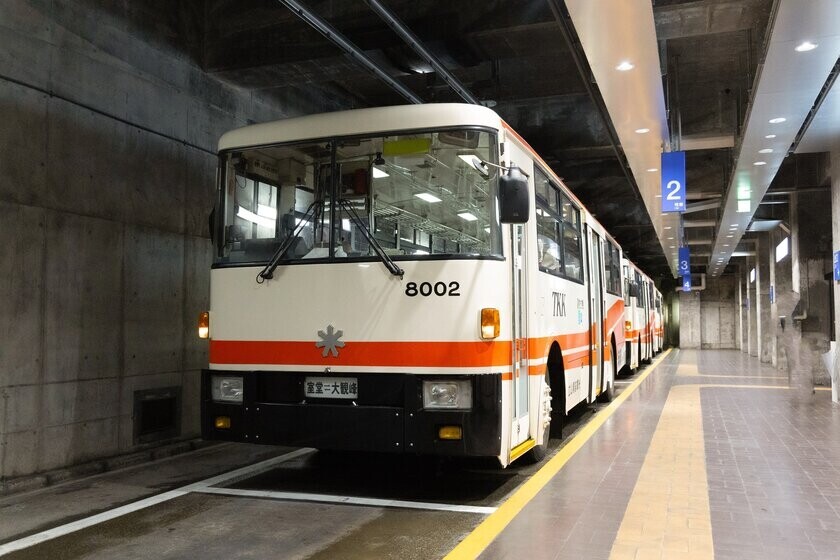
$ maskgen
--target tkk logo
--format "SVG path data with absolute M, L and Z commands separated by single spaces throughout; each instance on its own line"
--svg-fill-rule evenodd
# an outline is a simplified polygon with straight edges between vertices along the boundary
M 556 292 L 552 292 L 553 302 L 553 316 L 559 316 L 566 317 L 565 295 L 564 293 Z

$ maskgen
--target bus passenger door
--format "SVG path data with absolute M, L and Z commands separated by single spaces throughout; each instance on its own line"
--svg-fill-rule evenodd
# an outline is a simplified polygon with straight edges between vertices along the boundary
M 513 377 L 512 390 L 513 410 L 511 430 L 511 449 L 529 439 L 529 371 L 528 364 L 526 307 L 527 303 L 526 290 L 527 285 L 525 264 L 526 230 L 524 225 L 512 225 L 512 282 L 513 292 L 512 296 L 513 322 Z
M 604 323 L 604 287 L 603 268 L 600 236 L 589 228 L 589 281 L 589 294 L 590 304 L 589 308 L 590 324 L 590 399 L 594 400 L 603 385 L 604 370 L 603 365 L 603 355 L 604 343 L 603 339 Z

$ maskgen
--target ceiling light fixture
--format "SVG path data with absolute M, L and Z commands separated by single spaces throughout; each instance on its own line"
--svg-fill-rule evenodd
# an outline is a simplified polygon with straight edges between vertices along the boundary
M 419 193 L 415 194 L 416 197 L 430 203 L 436 203 L 441 201 L 441 199 L 429 193 L 422 192 L 424 193 Z
M 466 221 L 476 221 L 478 218 L 473 214 L 469 212 L 466 211 L 456 214 L 460 217 Z
M 654 172 L 658 171 L 658 168 L 652 167 L 654 168 L 649 168 L 648 167 L 647 172 Z
M 631 70 L 635 67 L 634 66 L 631 62 L 625 60 L 620 63 L 616 66 L 616 70 L 624 72 Z
M 769 148 L 765 148 L 758 151 L 758 153 L 762 154 L 766 154 L 774 152 L 773 151 L 773 149 Z
M 776 135 L 774 134 L 769 134 L 765 136 L 765 139 L 772 139 L 776 138 Z
M 757 166 L 761 166 L 766 165 L 766 162 L 764 161 L 757 161 L 753 163 L 755 164 L 753 165 Z
M 816 49 L 819 45 L 806 40 L 801 43 L 795 47 L 795 51 L 800 52 L 807 52 Z
M 777 118 L 773 118 L 768 121 L 771 124 L 777 124 L 782 123 L 786 121 L 786 118 L 782 117 L 775 117 Z
M 638 134 L 646 134 L 646 133 L 650 132 L 650 129 L 648 128 L 640 128 L 635 130 L 635 132 Z

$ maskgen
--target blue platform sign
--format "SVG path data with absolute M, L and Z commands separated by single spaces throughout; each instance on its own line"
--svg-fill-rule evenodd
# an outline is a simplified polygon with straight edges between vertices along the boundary
M 685 292 L 691 291 L 692 284 L 691 281 L 691 276 L 689 273 L 688 275 L 684 275 L 682 278 L 682 290 Z
M 840 282 L 840 251 L 835 251 L 833 255 L 833 277 L 836 282 Z
M 680 247 L 678 251 L 678 267 L 677 274 L 681 276 L 690 275 L 690 251 L 689 247 Z
M 775 288 L 773 284 L 770 284 L 769 291 L 769 295 L 770 303 L 773 304 L 775 303 Z
M 661 153 L 661 179 L 662 201 L 662 212 L 684 212 L 686 209 L 686 181 L 685 152 L 679 152 Z

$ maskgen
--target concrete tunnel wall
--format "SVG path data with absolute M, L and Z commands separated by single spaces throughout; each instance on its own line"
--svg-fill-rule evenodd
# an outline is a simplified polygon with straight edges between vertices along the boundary
M 211 248 L 206 224 L 214 193 L 216 140 L 224 131 L 250 122 L 327 110 L 315 100 L 279 102 L 221 82 L 203 72 L 190 57 L 189 35 L 170 14 L 163 21 L 153 5 L 127 0 L 105 3 L 88 0 L 5 0 L 0 3 L 0 270 L 0 334 L 0 479 L 49 470 L 138 449 L 134 434 L 134 391 L 175 386 L 181 389 L 180 425 L 175 439 L 196 436 L 199 431 L 199 369 L 207 364 L 206 343 L 196 338 L 197 313 L 207 308 Z

